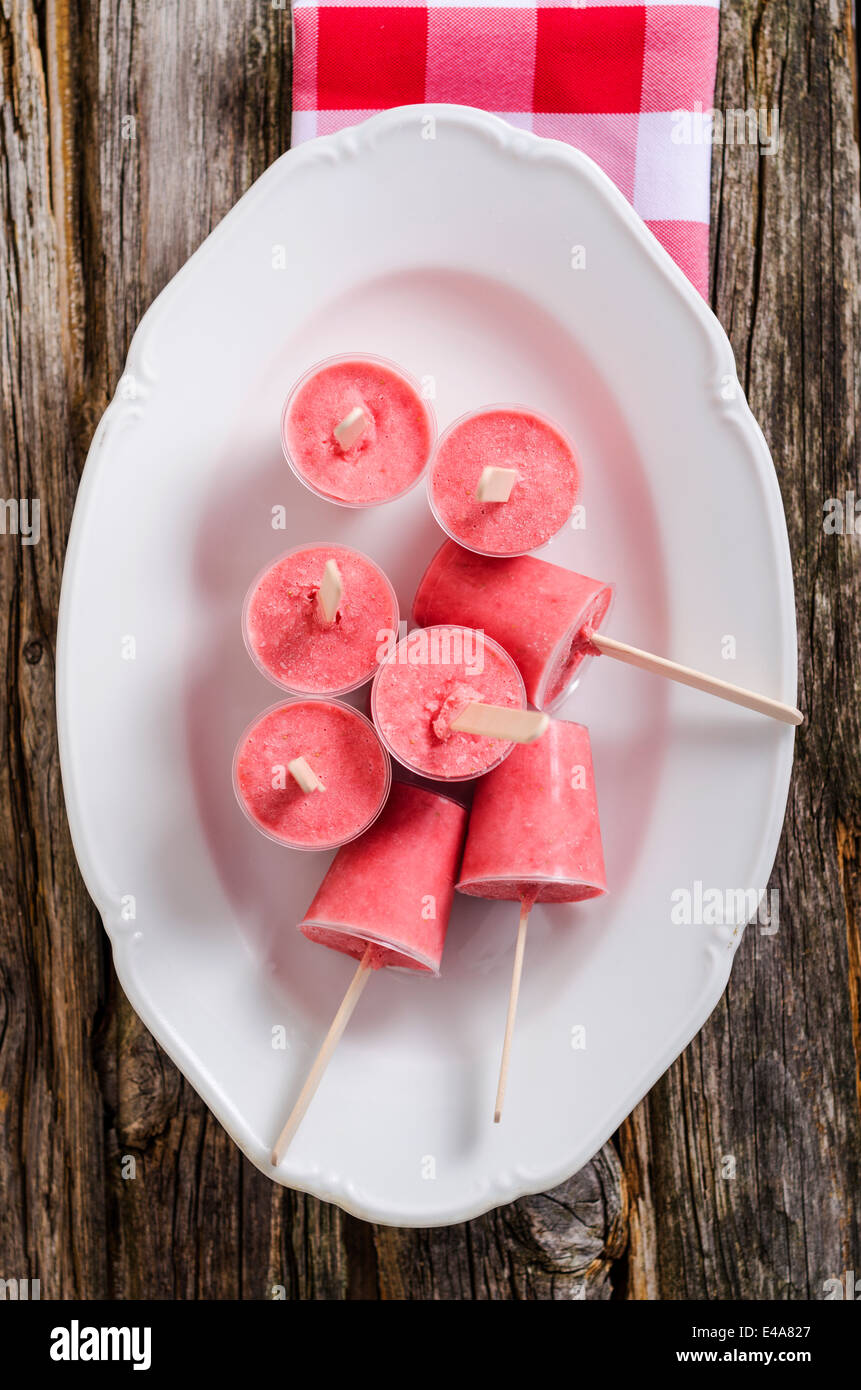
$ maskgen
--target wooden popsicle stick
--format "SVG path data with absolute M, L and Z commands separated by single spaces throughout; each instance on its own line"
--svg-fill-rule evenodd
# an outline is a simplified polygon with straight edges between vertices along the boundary
M 325 785 L 304 757 L 300 756 L 290 761 L 287 766 L 289 772 L 304 793 L 310 793 L 314 791 L 325 791 Z
M 343 594 L 343 581 L 336 561 L 329 559 L 325 564 L 323 576 L 317 595 L 318 608 L 323 619 L 326 623 L 334 622 Z
M 649 653 L 596 632 L 590 632 L 587 640 L 601 652 L 625 663 L 666 677 L 679 683 L 705 692 L 791 725 L 800 725 L 804 719 L 802 711 L 769 697 Z
M 529 915 L 533 904 L 530 900 L 522 900 L 512 977 L 509 998 L 506 1024 L 494 1114 L 494 1123 L 500 1123 L 505 1095 L 513 1032 L 517 1009 L 524 957 Z
M 508 500 L 519 476 L 517 470 L 487 466 L 482 469 L 476 492 L 476 500 L 488 502 L 503 502 Z
M 545 732 L 549 724 L 549 716 L 540 712 L 492 705 L 479 702 L 470 702 L 450 723 L 450 730 L 521 743 L 531 743 Z
M 271 1162 L 274 1167 L 281 1162 L 318 1088 L 330 1060 L 361 995 L 371 970 L 370 960 L 373 946 L 369 943 L 360 962 L 292 1110 L 271 1152 Z
M 337 442 L 342 450 L 347 451 L 361 436 L 367 427 L 367 418 L 361 407 L 354 407 L 335 427 L 333 432 Z

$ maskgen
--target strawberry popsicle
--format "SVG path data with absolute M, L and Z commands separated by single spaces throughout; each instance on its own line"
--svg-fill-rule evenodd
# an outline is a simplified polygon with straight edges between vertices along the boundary
M 410 632 L 380 665 L 371 690 L 371 714 L 385 746 L 396 759 L 415 773 L 439 780 L 462 780 L 479 776 L 507 756 L 513 745 L 507 738 L 494 738 L 454 730 L 451 724 L 473 703 L 523 710 L 527 704 L 523 684 L 514 662 L 496 642 L 482 634 L 465 628 L 444 625 Z
M 570 515 L 579 493 L 579 473 L 573 448 L 559 429 L 545 418 L 520 406 L 497 406 L 466 415 L 449 427 L 438 443 L 428 478 L 429 503 L 442 529 L 462 545 L 483 555 L 518 556 L 546 543 L 559 531 Z
M 533 743 L 516 747 L 508 758 L 476 785 L 458 891 L 474 896 L 545 903 L 576 902 L 606 893 L 606 882 L 588 729 L 579 724 L 553 719 L 542 738 Z
M 357 969 L 271 1155 L 272 1165 L 279 1165 L 310 1104 L 371 972 L 387 966 L 438 975 L 451 910 L 467 815 L 466 809 L 449 798 L 411 784 L 395 783 L 384 812 L 370 831 L 339 851 L 298 928 L 309 938 L 359 960 Z
M 339 850 L 298 929 L 309 939 L 361 959 L 369 943 L 374 947 L 370 962 L 372 969 L 390 965 L 438 975 L 454 890 L 467 814 L 466 809 L 450 798 L 410 784 L 394 782 L 385 809 L 368 832 Z
M 589 736 L 585 726 L 553 719 L 543 737 L 533 744 L 517 746 L 511 755 L 476 786 L 458 890 L 471 896 L 520 901 L 521 909 L 494 1120 L 501 1119 L 529 917 L 533 903 L 575 903 L 606 893 L 606 882 Z
M 787 703 L 606 636 L 600 631 L 614 595 L 612 586 L 531 556 L 496 558 L 479 556 L 448 540 L 434 556 L 420 582 L 413 603 L 413 619 L 417 624 L 460 623 L 481 629 L 501 643 L 518 664 L 530 702 L 539 710 L 552 711 L 567 697 L 588 656 L 603 655 L 766 715 L 785 724 L 798 725 L 804 721 L 801 711 Z
M 416 484 L 425 470 L 435 439 L 435 419 L 417 384 L 392 363 L 376 357 L 341 356 L 329 359 L 308 371 L 293 388 L 284 405 L 281 428 L 284 453 L 293 471 L 306 486 L 325 499 L 351 507 L 371 506 L 394 499 Z
M 599 628 L 609 609 L 613 587 L 528 555 L 504 559 L 479 556 L 447 540 L 437 552 L 421 580 L 413 604 L 413 620 L 424 627 L 443 622 L 459 623 L 480 629 L 500 643 L 516 662 L 525 683 L 528 699 L 539 709 L 552 710 L 567 696 L 585 658 L 595 653 L 584 631 Z
M 293 548 L 265 569 L 250 587 L 243 607 L 242 626 L 247 649 L 261 672 L 281 688 L 300 694 L 344 695 L 370 679 L 378 666 L 380 645 L 398 633 L 399 612 L 395 592 L 382 570 L 364 554 L 346 546 L 315 544 Z M 334 562 L 342 590 L 333 621 L 327 621 L 318 598 L 327 564 Z
M 370 721 L 348 705 L 333 701 L 297 699 L 271 706 L 252 723 L 239 740 L 233 763 L 234 790 L 241 807 L 254 826 L 274 841 L 298 849 L 332 849 L 357 837 L 373 823 L 385 804 L 391 784 L 391 763 Z

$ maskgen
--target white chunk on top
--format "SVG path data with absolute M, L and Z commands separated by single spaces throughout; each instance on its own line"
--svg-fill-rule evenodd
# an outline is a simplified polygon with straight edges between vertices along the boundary
M 545 732 L 549 724 L 549 717 L 541 712 L 477 703 L 468 704 L 450 723 L 450 730 L 519 743 L 531 743 Z
M 325 623 L 329 624 L 334 623 L 343 594 L 343 581 L 337 564 L 332 558 L 325 563 L 323 577 L 317 593 L 317 602 L 320 615 Z
M 342 451 L 346 451 L 354 445 L 366 430 L 368 423 L 367 417 L 362 407 L 356 406 L 334 427 L 334 435 L 337 442 Z
M 504 502 L 508 500 L 519 475 L 516 469 L 501 468 L 493 466 L 487 466 L 482 469 L 477 488 L 476 497 L 479 501 L 488 502 Z
M 288 762 L 288 771 L 305 794 L 315 791 L 325 791 L 325 787 L 322 781 L 304 757 L 300 756 Z

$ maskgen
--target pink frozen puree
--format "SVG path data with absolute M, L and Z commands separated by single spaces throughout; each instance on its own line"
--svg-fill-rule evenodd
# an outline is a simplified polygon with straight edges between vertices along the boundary
M 473 896 L 561 903 L 578 901 L 605 894 L 606 882 L 589 736 L 583 725 L 553 720 L 543 736 L 530 745 L 518 745 L 507 760 L 481 780 L 476 787 L 458 890 Z
M 383 633 L 398 631 L 398 608 L 384 575 L 369 558 L 342 545 L 304 547 L 288 553 L 266 570 L 249 597 L 245 613 L 245 637 L 258 664 L 273 681 L 300 693 L 344 693 L 371 678 L 376 668 Z M 336 561 L 343 581 L 343 596 L 334 623 L 324 622 L 316 598 L 327 560 Z
M 450 723 L 471 701 L 525 708 L 523 686 L 513 662 L 495 643 L 486 640 L 482 634 L 442 625 L 425 632 L 411 632 L 380 667 L 372 690 L 371 705 L 375 723 L 391 753 L 408 767 L 433 779 L 464 779 L 480 775 L 512 749 L 510 742 L 450 731 Z
M 255 825 L 274 838 L 301 848 L 330 848 L 360 833 L 376 816 L 384 800 L 390 774 L 387 756 L 370 724 L 352 708 L 327 701 L 296 700 L 266 711 L 247 733 L 236 752 L 235 783 L 238 797 Z M 304 793 L 287 770 L 287 764 L 301 755 L 324 782 L 325 790 Z
M 528 555 L 507 559 L 482 557 L 448 541 L 437 552 L 420 582 L 413 605 L 413 621 L 422 625 L 447 622 L 479 627 L 503 646 L 519 666 L 529 699 L 538 709 L 551 710 L 564 698 L 584 658 L 598 653 L 588 640 L 588 632 L 599 629 L 612 599 L 612 586 Z
M 521 554 L 547 542 L 567 521 L 579 493 L 579 473 L 571 446 L 553 425 L 523 408 L 498 408 L 469 416 L 446 433 L 436 454 L 429 479 L 430 497 L 440 522 L 449 534 L 466 546 L 488 555 L 507 556 Z M 520 474 L 507 502 L 482 502 L 475 497 L 480 477 L 486 465 L 515 470 Z
M 412 785 L 395 782 L 383 813 L 367 833 L 339 850 L 298 929 L 311 940 L 361 959 L 369 942 L 376 943 L 371 959 L 372 967 L 397 966 L 438 974 L 450 915 L 467 814 L 466 809 L 446 797 Z
M 282 426 L 283 444 L 298 473 L 315 489 L 327 497 L 357 505 L 368 505 L 394 498 L 415 484 L 425 469 L 434 435 L 428 410 L 409 381 L 385 365 L 360 359 L 326 365 L 305 380 L 286 408 Z M 371 423 L 353 445 L 344 451 L 333 434 L 335 427 L 355 408 L 360 406 Z

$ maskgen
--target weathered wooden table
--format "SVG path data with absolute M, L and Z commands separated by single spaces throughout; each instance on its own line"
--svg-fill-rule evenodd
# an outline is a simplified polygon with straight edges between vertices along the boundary
M 779 108 L 781 148 L 771 156 L 748 144 L 714 150 L 712 304 L 734 343 L 740 377 L 772 448 L 785 502 L 796 576 L 801 670 L 799 701 L 806 712 L 774 882 L 782 897 L 777 935 L 745 934 L 726 995 L 703 1031 L 599 1156 L 562 1187 L 457 1228 L 420 1232 L 376 1229 L 271 1183 L 246 1162 L 135 1017 L 114 981 L 107 940 L 78 876 L 64 817 L 53 715 L 54 641 L 64 547 L 81 468 L 95 426 L 119 378 L 133 329 L 148 304 L 243 191 L 290 142 L 290 13 L 265 0 L 0 0 L 0 384 L 3 497 L 41 499 L 40 544 L 0 535 L 0 587 L 5 645 L 0 806 L 0 1278 L 40 1278 L 42 1297 L 265 1298 L 280 1284 L 291 1298 L 574 1298 L 822 1298 L 824 1280 L 861 1267 L 861 806 L 861 617 L 860 537 L 823 528 L 827 500 L 859 496 L 859 168 L 852 32 L 849 0 L 727 0 L 723 8 L 716 108 Z M 137 1178 L 123 1180 L 121 1155 L 137 1156 Z

